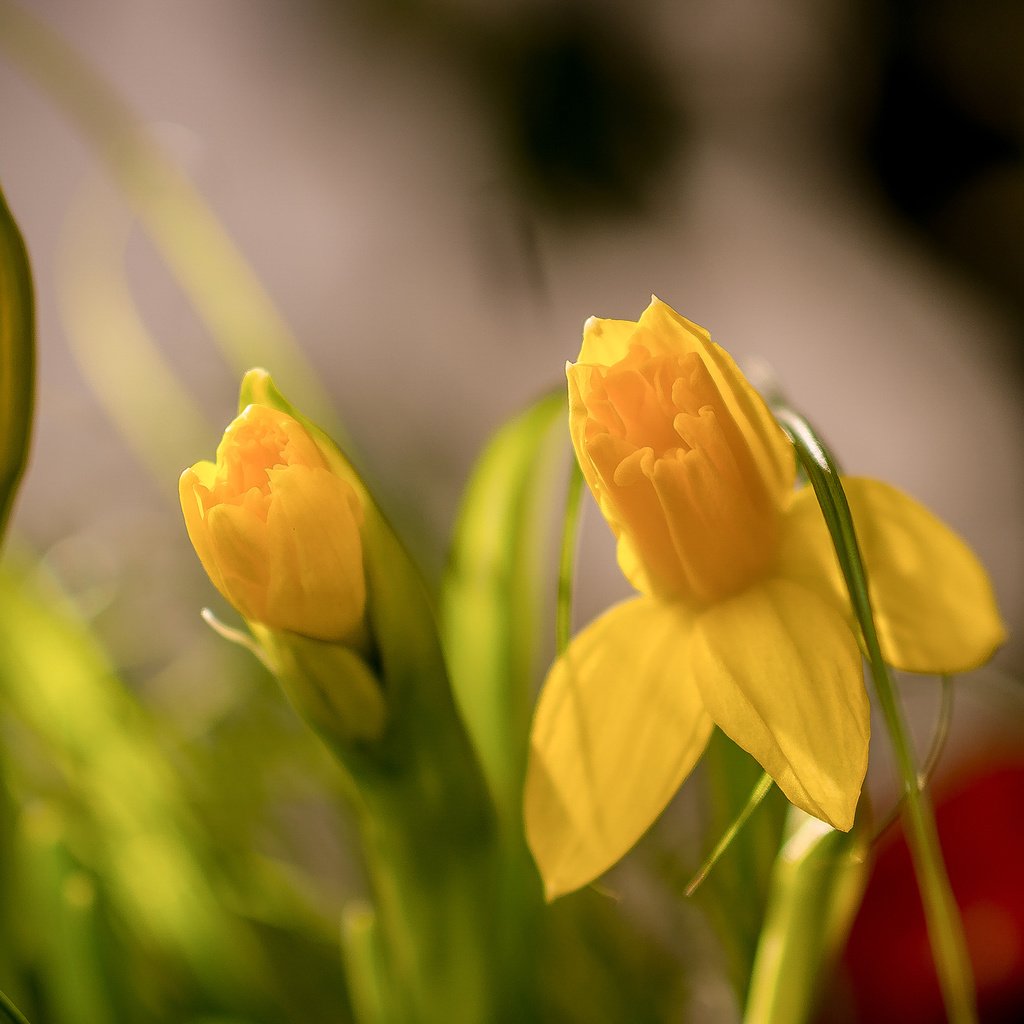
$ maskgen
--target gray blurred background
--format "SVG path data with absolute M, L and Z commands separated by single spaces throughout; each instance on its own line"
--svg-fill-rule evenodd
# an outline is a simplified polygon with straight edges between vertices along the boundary
M 1014 638 L 995 663 L 1006 674 L 1021 670 L 1024 480 L 1021 360 L 1024 313 L 1024 14 L 1017 3 L 852 3 L 835 0 L 646 0 L 634 4 L 461 0 L 76 0 L 34 0 L 27 6 L 101 72 L 193 179 L 288 320 L 347 429 L 360 462 L 431 577 L 440 573 L 460 490 L 487 433 L 541 392 L 559 384 L 589 314 L 636 319 L 653 292 L 705 327 L 758 377 L 767 364 L 789 396 L 828 437 L 848 471 L 885 478 L 923 501 L 968 538 L 990 569 Z M 79 341 L 73 359 L 58 299 L 73 210 L 76 259 L 105 244 L 99 224 L 128 217 L 95 155 L 43 89 L 0 49 L 0 181 L 26 236 L 38 281 L 40 378 L 33 460 L 16 512 L 15 530 L 97 604 L 99 623 L 119 662 L 159 699 L 163 669 L 212 649 L 195 611 L 216 597 L 200 573 L 180 521 L 173 480 L 148 475 L 95 399 L 78 364 L 118 358 L 114 326 L 93 358 Z M 127 278 L 147 325 L 211 422 L 222 426 L 233 414 L 238 384 L 142 231 L 133 228 L 126 253 Z M 590 516 L 583 551 L 577 614 L 582 622 L 624 590 L 603 525 Z M 280 376 L 280 386 L 301 404 L 306 381 Z M 182 451 L 181 465 L 212 455 L 218 433 L 200 451 Z M 196 677 L 194 700 L 217 701 Z M 159 425 L 173 445 L 176 423 Z

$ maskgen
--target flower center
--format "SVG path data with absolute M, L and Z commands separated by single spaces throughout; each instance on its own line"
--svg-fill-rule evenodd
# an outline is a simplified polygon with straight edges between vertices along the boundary
M 326 462 L 307 432 L 296 420 L 284 413 L 266 406 L 252 404 L 231 425 L 218 446 L 216 478 L 206 508 L 219 504 L 232 504 L 245 507 L 266 521 L 272 496 L 274 471 L 297 465 L 313 468 L 326 468 Z
M 778 510 L 748 441 L 699 353 L 654 353 L 634 342 L 623 359 L 609 367 L 582 367 L 585 388 L 581 395 L 586 417 L 583 433 L 585 452 L 594 468 L 599 501 L 620 540 L 620 563 L 629 578 L 642 590 L 702 607 L 742 589 L 768 569 L 776 551 Z

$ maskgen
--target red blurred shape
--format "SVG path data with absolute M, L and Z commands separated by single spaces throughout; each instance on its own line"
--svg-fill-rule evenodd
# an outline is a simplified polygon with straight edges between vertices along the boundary
M 980 1015 L 984 1024 L 1015 1024 L 1024 1020 L 1024 764 L 1019 762 L 986 767 L 960 779 L 936 807 L 937 825 L 953 890 L 961 911 L 976 980 Z M 946 1020 L 932 958 L 916 881 L 902 831 L 896 828 L 881 848 L 844 956 L 843 965 L 855 1020 L 864 1024 L 939 1024 Z

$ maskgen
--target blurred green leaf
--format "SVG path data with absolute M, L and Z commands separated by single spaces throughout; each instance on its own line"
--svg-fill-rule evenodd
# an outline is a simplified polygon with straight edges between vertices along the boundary
M 0 541 L 3 535 L 17 487 L 27 462 L 34 394 L 34 311 L 32 283 L 27 252 L 18 228 L 0 191 Z
M 155 721 L 122 684 L 104 652 L 53 579 L 38 568 L 31 572 L 8 565 L 0 575 L 0 711 L 4 720 L 4 769 L 17 813 L 13 827 L 50 843 L 53 864 L 68 862 L 48 883 L 38 875 L 50 854 L 23 856 L 12 882 L 10 863 L 0 864 L 4 880 L 5 920 L 24 938 L 3 951 L 35 980 L 48 1006 L 62 1000 L 84 1013 L 85 1000 L 76 996 L 71 982 L 58 992 L 58 975 L 44 967 L 50 956 L 89 972 L 88 964 L 52 943 L 75 941 L 92 950 L 116 984 L 106 990 L 126 1012 L 105 1019 L 181 1020 L 186 1009 L 223 1010 L 269 1023 L 310 1019 L 309 1006 L 292 1005 L 298 988 L 269 944 L 273 929 L 242 917 L 237 908 L 253 904 L 252 887 L 264 884 L 263 903 L 289 903 L 269 876 L 253 879 L 249 864 L 221 854 L 198 824 L 174 765 L 158 743 Z M 316 992 L 334 1019 L 344 1014 L 345 992 L 334 949 L 319 955 L 315 936 L 291 932 L 286 944 L 318 959 L 324 977 Z M 32 826 L 41 800 L 55 829 Z M 90 993 L 95 1019 L 104 1019 L 101 990 Z M 84 898 L 94 887 L 96 902 Z
M 70 828 L 58 806 L 40 800 L 26 808 L 18 828 L 21 898 L 32 910 L 18 922 L 23 949 L 30 954 L 32 965 L 38 976 L 45 979 L 45 995 L 40 993 L 40 1014 L 53 1024 L 106 1024 L 123 1016 L 124 1006 L 116 1006 L 113 996 L 116 980 L 108 974 L 105 954 L 110 953 L 110 944 L 98 912 L 96 880 L 76 860 L 70 846 Z
M 718 860 L 693 897 L 707 914 L 722 946 L 730 978 L 741 1005 L 745 999 L 768 899 L 772 868 L 782 835 L 788 803 L 778 787 L 773 786 Z M 761 765 L 716 728 L 705 753 L 703 763 L 704 792 L 708 808 L 706 835 L 712 844 L 734 823 L 763 774 Z
M 794 807 L 789 811 L 785 841 L 773 868 L 769 902 L 753 968 L 744 1024 L 803 1024 L 811 1018 L 820 985 L 830 969 L 856 913 L 868 874 L 869 837 L 860 819 L 849 833 L 840 832 Z
M 464 496 L 442 594 L 442 629 L 453 688 L 501 812 L 518 829 L 535 674 L 539 666 L 545 607 L 550 607 L 554 579 L 544 572 L 548 550 L 545 517 L 561 496 L 556 493 L 559 457 L 565 452 L 566 401 L 562 389 L 539 400 L 496 432 L 477 462 Z

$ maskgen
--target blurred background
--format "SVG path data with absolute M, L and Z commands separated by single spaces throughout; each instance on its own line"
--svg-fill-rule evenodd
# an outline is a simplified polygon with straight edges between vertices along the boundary
M 134 112 L 198 189 L 289 325 L 305 358 L 268 368 L 299 408 L 327 396 L 367 477 L 432 580 L 440 575 L 461 489 L 487 434 L 526 403 L 561 382 L 589 314 L 635 320 L 654 293 L 707 328 L 761 381 L 774 379 L 829 439 L 847 471 L 886 479 L 920 499 L 964 535 L 990 569 L 1012 638 L 990 668 L 962 687 L 948 765 L 1021 754 L 1024 580 L 1024 61 L 1024 8 L 1007 0 L 858 3 L 840 0 L 644 0 L 636 3 L 455 0 L 34 0 L 23 7 L 76 50 Z M 16 507 L 11 548 L 44 556 L 135 691 L 172 726 L 173 741 L 225 760 L 246 750 L 238 703 L 263 699 L 284 736 L 288 717 L 235 669 L 235 657 L 197 618 L 206 603 L 231 620 L 193 558 L 174 495 L 177 471 L 211 452 L 235 405 L 240 366 L 218 351 L 175 275 L 137 222 L 73 109 L 81 98 L 67 64 L 33 42 L 3 0 L 0 20 L 0 180 L 33 258 L 38 303 L 39 391 L 32 462 Z M 344 825 L 301 813 L 302 782 L 283 785 L 284 834 L 313 830 L 289 851 L 329 889 Z M 582 623 L 624 591 L 604 526 L 591 516 L 585 530 L 576 613 Z M 912 681 L 905 694 L 926 738 L 937 699 L 929 683 Z M 882 800 L 890 787 L 881 751 L 871 783 Z M 259 842 L 280 854 L 280 831 L 261 831 Z M 150 361 L 134 355 L 140 334 L 156 347 Z

